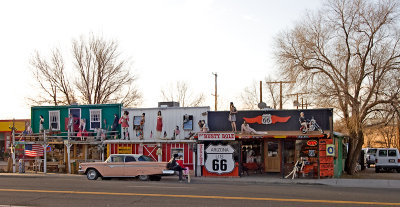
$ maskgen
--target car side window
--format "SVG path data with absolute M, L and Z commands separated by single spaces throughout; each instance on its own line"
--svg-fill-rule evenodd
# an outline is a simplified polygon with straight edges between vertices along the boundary
M 393 157 L 397 156 L 396 150 L 388 150 L 388 156 Z
M 125 158 L 125 162 L 134 162 L 137 160 L 132 156 L 126 156 Z
M 380 150 L 379 152 L 379 156 L 382 157 L 387 157 L 387 150 Z
M 111 162 L 123 162 L 123 157 L 119 156 L 114 156 L 113 158 L 112 156 Z
M 137 159 L 140 161 L 151 161 L 149 162 L 155 161 L 153 159 L 147 156 L 141 155 L 143 156 L 141 156 Z

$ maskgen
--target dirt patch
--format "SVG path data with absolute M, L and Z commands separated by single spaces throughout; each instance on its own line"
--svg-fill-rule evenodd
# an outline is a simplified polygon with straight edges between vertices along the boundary
M 369 168 L 368 168 L 362 171 L 357 172 L 355 175 L 349 175 L 345 173 L 343 174 L 341 178 L 348 179 L 377 179 L 396 180 L 400 180 L 400 173 L 398 173 L 394 170 L 390 172 L 385 172 L 375 173 L 375 168 L 373 167 Z

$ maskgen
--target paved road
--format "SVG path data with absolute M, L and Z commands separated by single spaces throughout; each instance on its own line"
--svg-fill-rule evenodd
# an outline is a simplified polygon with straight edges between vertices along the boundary
M 143 182 L 133 179 L 121 179 L 89 181 L 83 176 L 70 176 L 66 175 L 54 176 L 11 176 L 1 175 L 0 180 L 0 205 L 25 206 L 144 206 L 220 206 L 238 206 L 242 207 L 253 206 L 348 206 L 400 206 L 400 189 L 345 188 L 322 185 L 269 184 L 254 184 L 236 183 L 218 184 L 186 183 L 178 183 L 176 177 L 167 178 L 157 182 Z

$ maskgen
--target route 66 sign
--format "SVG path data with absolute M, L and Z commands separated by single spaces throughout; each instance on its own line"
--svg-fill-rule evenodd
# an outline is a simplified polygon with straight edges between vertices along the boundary
M 271 114 L 263 114 L 262 117 L 262 124 L 271 124 L 272 122 Z
M 206 150 L 207 156 L 206 163 L 205 161 L 205 166 L 208 172 L 221 174 L 228 173 L 232 172 L 234 170 L 235 166 L 233 155 L 234 149 L 229 145 L 209 145 Z

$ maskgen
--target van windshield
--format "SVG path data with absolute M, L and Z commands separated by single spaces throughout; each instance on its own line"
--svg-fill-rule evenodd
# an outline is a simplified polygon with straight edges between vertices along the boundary
M 376 154 L 377 150 L 378 149 L 368 149 L 367 155 L 368 154 Z

